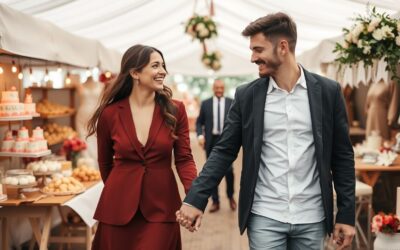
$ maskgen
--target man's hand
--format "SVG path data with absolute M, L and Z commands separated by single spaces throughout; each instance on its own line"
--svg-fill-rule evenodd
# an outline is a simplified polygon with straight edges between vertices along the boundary
M 355 228 L 352 226 L 345 224 L 336 223 L 335 226 L 333 235 L 333 239 L 334 243 L 338 246 L 337 250 L 341 250 L 346 248 L 347 247 L 351 246 L 352 241 L 355 234 Z
M 198 139 L 198 144 L 203 148 L 204 148 L 205 140 L 204 136 L 199 136 Z
M 179 224 L 187 229 L 191 232 L 197 231 L 200 228 L 203 212 L 195 207 L 184 204 L 183 204 L 180 209 L 176 213 L 176 219 Z

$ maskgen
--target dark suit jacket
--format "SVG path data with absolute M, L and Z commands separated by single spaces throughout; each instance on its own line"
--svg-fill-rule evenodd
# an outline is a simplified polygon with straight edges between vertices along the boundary
M 211 141 L 213 126 L 213 97 L 207 99 L 202 102 L 198 118 L 197 117 L 196 126 L 197 136 L 202 135 L 206 136 L 205 137 L 205 148 L 208 153 L 211 149 Z M 233 100 L 229 97 L 225 97 L 225 104 L 224 121 L 226 121 L 226 118 L 230 107 Z
M 260 163 L 260 159 L 264 125 L 264 109 L 269 78 L 260 78 L 248 84 L 238 87 L 220 139 L 214 148 L 199 176 L 193 183 L 191 188 L 184 201 L 204 211 L 212 190 L 222 179 L 227 169 L 235 159 L 241 146 L 243 146 L 243 162 L 240 185 L 239 204 L 239 225 L 241 234 L 246 228 L 249 215 L 251 211 Z M 308 91 L 314 140 L 315 142 L 316 158 L 324 210 L 326 218 L 326 229 L 329 234 L 333 229 L 333 197 L 332 180 L 336 189 L 338 212 L 336 216 L 336 222 L 352 225 L 355 223 L 355 177 L 353 149 L 348 134 L 348 124 L 342 92 L 339 84 L 331 80 L 304 70 Z
M 177 140 L 173 140 L 170 134 L 170 130 L 165 124 L 160 107 L 156 103 L 147 143 L 143 149 L 137 138 L 128 99 L 126 98 L 106 107 L 100 116 L 97 127 L 98 145 L 98 157 L 99 167 L 104 184 L 103 190 L 95 213 L 94 218 L 104 223 L 115 225 L 124 225 L 130 221 L 139 207 L 144 217 L 151 222 L 176 222 L 175 212 L 180 208 L 181 202 L 174 174 L 171 167 L 171 156 L 173 151 L 178 174 L 187 192 L 197 174 L 190 147 L 187 115 L 184 106 L 181 102 L 173 101 L 177 107 L 177 126 L 176 130 Z

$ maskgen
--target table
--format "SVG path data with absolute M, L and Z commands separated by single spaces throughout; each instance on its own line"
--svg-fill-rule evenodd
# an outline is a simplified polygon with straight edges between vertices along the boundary
M 10 199 L 0 202 L 0 217 L 2 224 L 1 230 L 2 232 L 2 249 L 8 249 L 8 244 L 7 240 L 9 231 L 7 219 L 14 217 L 26 217 L 28 218 L 33 232 L 34 238 L 38 244 L 40 250 L 46 250 L 48 246 L 48 242 L 82 242 L 80 241 L 66 241 L 61 237 L 50 237 L 51 221 L 51 212 L 53 207 L 60 207 L 72 200 L 77 199 L 82 201 L 87 196 L 93 197 L 93 196 L 98 198 L 101 192 L 102 183 L 97 182 L 89 182 L 83 183 L 87 189 L 84 193 L 76 195 L 60 196 L 50 196 L 28 203 L 23 203 L 24 200 Z M 43 220 L 43 229 L 40 228 L 40 221 Z M 92 208 L 94 214 L 94 209 L 97 204 L 96 201 Z M 72 207 L 80 215 L 79 209 Z M 90 224 L 94 224 L 87 219 L 86 219 Z M 90 247 L 86 240 L 87 248 Z M 94 188 L 96 195 L 92 193 Z M 87 215 L 82 217 L 88 218 Z M 92 227 L 88 225 L 87 227 Z
M 355 162 L 355 170 L 358 171 L 363 182 L 373 187 L 374 187 L 377 181 L 380 176 L 381 172 L 392 171 L 399 171 L 400 173 L 400 157 L 397 157 L 393 164 L 394 165 L 392 165 L 388 167 L 376 165 L 366 164 L 361 162 L 361 159 L 356 159 Z

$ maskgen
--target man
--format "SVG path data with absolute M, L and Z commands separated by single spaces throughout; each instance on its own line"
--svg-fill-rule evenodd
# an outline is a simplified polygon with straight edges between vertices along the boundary
M 199 144 L 206 150 L 206 157 L 208 158 L 213 148 L 217 142 L 222 132 L 224 121 L 232 102 L 232 98 L 224 97 L 224 90 L 225 88 L 223 80 L 216 80 L 213 85 L 214 96 L 202 102 L 200 110 L 199 116 L 196 122 L 196 127 Z M 227 189 L 227 194 L 231 210 L 235 210 L 237 205 L 233 197 L 234 189 L 234 176 L 232 167 L 230 167 L 225 174 Z M 218 189 L 217 185 L 212 192 L 212 205 L 209 211 L 211 213 L 217 212 L 220 208 Z
M 198 178 L 193 182 L 181 208 L 177 213 L 177 221 L 191 231 L 197 230 L 201 222 L 202 214 L 212 190 L 220 181 L 232 162 L 237 156 L 240 147 L 243 146 L 243 165 L 239 198 L 239 225 L 241 234 L 247 227 L 250 249 L 321 249 L 324 236 L 333 232 L 333 239 L 341 250 L 350 245 L 355 233 L 355 175 L 353 150 L 349 139 L 346 112 L 340 85 L 331 80 L 309 72 L 296 63 L 295 52 L 297 37 L 296 25 L 290 17 L 282 12 L 265 16 L 249 24 L 242 33 L 245 37 L 250 37 L 251 61 L 258 65 L 260 78 L 248 84 L 238 87 L 220 139 L 214 148 Z M 332 180 L 335 187 L 338 210 L 334 221 Z

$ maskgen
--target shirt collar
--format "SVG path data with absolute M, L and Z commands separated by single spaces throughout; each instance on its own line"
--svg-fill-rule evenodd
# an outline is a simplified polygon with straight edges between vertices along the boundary
M 303 87 L 305 89 L 307 89 L 307 87 L 304 72 L 302 66 L 298 65 L 298 66 L 300 70 L 300 76 L 297 81 L 295 85 L 299 85 Z M 274 89 L 281 89 L 277 84 L 273 78 L 271 76 L 269 79 L 269 83 L 267 91 L 267 94 L 271 93 Z

